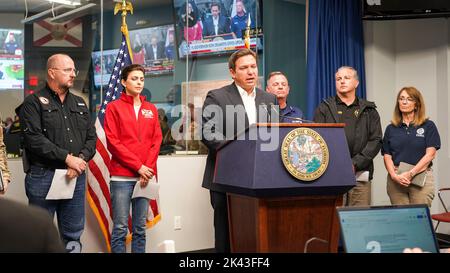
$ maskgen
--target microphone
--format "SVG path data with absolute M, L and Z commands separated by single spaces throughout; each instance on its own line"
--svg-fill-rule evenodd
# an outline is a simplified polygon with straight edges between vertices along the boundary
M 265 104 L 264 102 L 260 104 L 264 109 L 266 112 L 268 117 L 268 121 L 271 121 L 271 114 L 267 107 L 266 102 Z
M 268 104 L 270 105 L 271 109 L 272 109 L 276 112 L 279 117 L 291 120 L 299 121 L 297 122 L 301 123 L 314 123 L 314 121 L 304 119 L 297 117 L 291 117 L 286 115 L 282 115 L 277 109 L 273 103 Z

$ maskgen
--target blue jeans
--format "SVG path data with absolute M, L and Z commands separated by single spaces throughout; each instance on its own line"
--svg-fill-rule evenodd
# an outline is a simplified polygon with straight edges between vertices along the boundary
M 68 252 L 81 252 L 81 245 L 80 238 L 84 229 L 85 219 L 85 184 L 86 178 L 84 173 L 77 178 L 74 194 L 72 199 L 56 200 L 45 200 L 46 196 L 50 188 L 55 171 L 51 169 L 48 169 L 32 165 L 25 178 L 25 189 L 30 205 L 38 206 L 47 210 L 53 218 L 56 211 L 58 227 L 60 234 Z
M 134 253 L 145 253 L 146 239 L 146 221 L 149 204 L 149 200 L 145 198 L 137 198 L 131 199 L 136 181 L 111 181 L 110 187 L 113 215 L 113 228 L 111 242 L 111 248 L 113 253 L 126 253 L 125 243 L 128 230 L 128 221 L 130 210 L 130 203 L 132 206 L 132 247 L 131 251 Z

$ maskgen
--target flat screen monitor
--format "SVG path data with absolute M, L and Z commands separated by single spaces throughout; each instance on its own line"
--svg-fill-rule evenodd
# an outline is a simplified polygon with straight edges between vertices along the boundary
M 189 0 L 188 4 L 186 9 L 186 0 L 173 0 L 174 8 L 178 50 L 179 56 L 183 58 L 187 55 L 196 56 L 208 56 L 234 52 L 238 49 L 246 47 L 243 38 L 243 32 L 249 26 L 255 34 L 257 29 L 258 35 L 251 36 L 250 45 L 252 49 L 257 51 L 262 50 L 262 0 Z
M 16 29 L 6 29 L 0 28 L 0 89 L 24 89 L 24 70 L 23 47 L 23 31 Z
M 337 208 L 345 251 L 348 253 L 402 253 L 405 248 L 409 248 L 420 247 L 424 252 L 439 253 L 439 247 L 435 235 L 428 206 L 424 204 L 422 205 L 406 205 L 359 207 L 345 207 Z
M 434 0 L 407 0 L 409 1 L 401 0 L 362 0 L 362 18 L 368 20 L 385 20 L 404 19 L 425 18 L 448 17 L 450 16 L 450 1 Z
M 132 30 L 129 31 L 130 42 L 133 55 L 133 63 L 144 65 L 146 75 L 154 75 L 169 74 L 173 72 L 174 68 L 174 61 L 176 54 L 175 36 L 173 23 L 168 25 L 164 25 Z
M 112 73 L 119 49 L 113 49 L 111 50 L 104 50 L 102 55 L 102 51 L 96 51 L 92 52 L 92 61 L 94 77 L 94 84 L 98 89 L 100 86 L 104 86 L 108 84 Z M 103 58 L 103 63 L 101 62 L 101 58 Z

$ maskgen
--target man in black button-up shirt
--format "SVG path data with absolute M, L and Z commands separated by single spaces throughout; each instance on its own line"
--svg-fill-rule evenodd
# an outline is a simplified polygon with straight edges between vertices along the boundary
M 94 125 L 90 118 L 87 106 L 82 98 L 73 94 L 69 90 L 73 85 L 74 80 L 78 73 L 71 58 L 64 54 L 55 54 L 48 59 L 47 66 L 47 85 L 40 91 L 26 98 L 20 110 L 21 129 L 23 133 L 25 153 L 29 165 L 25 180 L 26 193 L 30 203 L 47 209 L 51 215 L 57 214 L 59 230 L 68 250 L 81 250 L 80 237 L 84 228 L 85 178 L 85 170 L 88 162 L 95 154 L 96 133 Z M 56 169 L 67 169 L 66 177 L 71 178 L 77 178 L 73 199 L 51 200 L 46 199 Z

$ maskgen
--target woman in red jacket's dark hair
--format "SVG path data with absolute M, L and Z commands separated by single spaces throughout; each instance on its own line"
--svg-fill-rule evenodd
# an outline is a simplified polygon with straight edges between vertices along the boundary
M 131 204 L 132 208 L 132 253 L 145 252 L 146 240 L 146 223 L 149 200 L 145 197 L 139 197 L 133 198 L 134 187 L 147 187 L 149 182 L 156 183 L 157 170 L 156 165 L 162 139 L 162 135 L 158 119 L 158 112 L 155 106 L 145 100 L 141 93 L 144 88 L 144 69 L 141 65 L 133 64 L 123 69 L 121 82 L 124 88 L 120 98 L 108 104 L 105 115 L 104 126 L 108 149 L 111 154 L 111 162 L 108 168 L 111 176 L 110 187 L 113 215 L 113 228 L 111 242 L 112 252 L 125 252 L 125 243 L 128 230 L 128 220 Z

